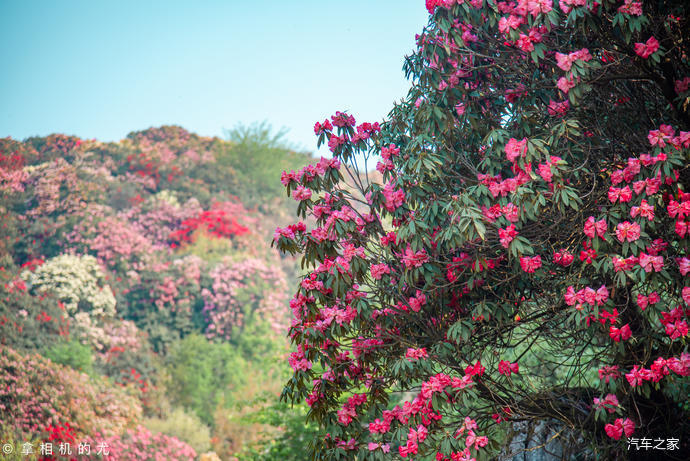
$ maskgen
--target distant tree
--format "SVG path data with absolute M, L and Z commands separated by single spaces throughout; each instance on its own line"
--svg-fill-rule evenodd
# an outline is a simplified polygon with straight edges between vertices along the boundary
M 225 132 L 228 141 L 218 155 L 218 165 L 225 167 L 230 167 L 239 177 L 237 194 L 244 199 L 245 204 L 252 206 L 265 204 L 282 195 L 282 191 L 277 180 L 282 170 L 300 168 L 312 160 L 310 155 L 296 150 L 285 138 L 286 130 L 280 130 L 275 133 L 267 122 L 248 125 L 239 125 Z

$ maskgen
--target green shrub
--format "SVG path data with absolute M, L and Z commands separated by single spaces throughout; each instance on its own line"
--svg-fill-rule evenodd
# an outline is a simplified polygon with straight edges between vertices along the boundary
M 74 369 L 85 373 L 92 376 L 94 372 L 93 365 L 93 359 L 92 352 L 90 347 L 82 344 L 76 340 L 73 339 L 67 342 L 62 342 L 54 345 L 44 350 L 42 355 L 49 359 L 54 363 L 68 366 Z
M 228 405 L 234 403 L 230 397 L 232 390 L 241 386 L 244 382 L 246 373 L 250 372 L 247 362 L 243 358 L 238 350 L 228 343 L 214 343 L 199 334 L 192 334 L 172 344 L 166 360 L 169 379 L 167 386 L 172 403 L 194 411 L 202 421 L 208 425 L 212 425 L 214 410 L 222 400 Z
M 181 408 L 176 408 L 170 414 L 165 417 L 159 418 L 148 418 L 143 420 L 142 424 L 153 432 L 158 432 L 170 436 L 175 437 L 189 444 L 198 454 L 206 451 L 211 447 L 210 436 L 210 428 L 202 422 L 198 416 L 186 412 Z

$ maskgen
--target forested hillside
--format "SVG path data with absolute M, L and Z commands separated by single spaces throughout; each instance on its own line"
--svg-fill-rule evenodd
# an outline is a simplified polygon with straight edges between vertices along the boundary
M 130 133 L 122 142 L 107 143 L 58 134 L 21 140 L 0 139 L 0 442 L 13 444 L 14 452 L 8 459 L 75 459 L 79 443 L 90 444 L 91 454 L 83 459 L 120 459 L 161 455 L 166 459 L 270 459 L 278 453 L 288 460 L 303 443 L 299 436 L 311 429 L 298 421 L 302 411 L 277 404 L 277 397 L 287 376 L 288 282 L 297 276 L 295 262 L 268 249 L 274 227 L 294 211 L 294 201 L 285 196 L 279 181 L 281 171 L 301 168 L 313 159 L 289 149 L 263 125 L 229 131 L 227 139 L 202 137 L 172 125 Z M 40 443 L 51 441 L 54 455 L 40 456 Z M 35 455 L 20 455 L 24 442 L 32 442 Z M 71 443 L 72 457 L 58 451 L 61 443 Z M 282 436 L 292 443 L 275 443 Z

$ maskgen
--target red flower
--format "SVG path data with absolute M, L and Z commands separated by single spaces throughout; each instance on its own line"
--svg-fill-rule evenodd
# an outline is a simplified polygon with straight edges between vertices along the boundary
M 505 248 L 509 247 L 510 243 L 518 234 L 514 225 L 511 225 L 504 229 L 499 229 L 498 232 L 501 245 Z
M 616 235 L 619 241 L 623 242 L 627 240 L 629 242 L 633 242 L 640 238 L 640 225 L 637 223 L 632 223 L 625 221 L 626 222 L 619 223 L 616 228 Z
M 630 338 L 632 334 L 630 328 L 628 324 L 627 324 L 620 328 L 620 329 L 611 325 L 609 334 L 612 339 L 616 342 L 624 341 Z
M 646 43 L 635 43 L 635 51 L 637 55 L 645 59 L 646 59 L 651 55 L 656 52 L 659 48 L 659 43 L 653 36 L 648 39 Z
M 516 158 L 520 157 L 525 155 L 527 148 L 527 139 L 525 138 L 519 141 L 514 138 L 510 138 L 504 149 L 506 154 L 507 159 L 511 162 L 515 162 Z
M 553 261 L 557 264 L 561 265 L 565 267 L 569 265 L 573 262 L 574 258 L 573 254 L 564 249 L 562 249 L 557 252 L 554 252 L 553 257 Z
M 499 373 L 508 376 L 512 373 L 518 373 L 519 371 L 519 364 L 517 363 L 512 363 L 502 360 L 499 363 L 498 369 Z
M 525 272 L 529 273 L 533 273 L 542 266 L 542 263 L 540 255 L 537 255 L 533 257 L 520 257 L 520 263 L 521 267 Z

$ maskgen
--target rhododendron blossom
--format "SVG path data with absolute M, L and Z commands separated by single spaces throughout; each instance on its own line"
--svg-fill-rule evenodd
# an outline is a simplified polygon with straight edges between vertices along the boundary
M 533 257 L 520 257 L 520 265 L 525 272 L 530 273 L 535 273 L 536 269 L 540 268 L 542 264 L 541 257 L 537 255 Z
M 620 439 L 625 432 L 626 437 L 630 437 L 633 433 L 635 428 L 635 424 L 631 420 L 627 418 L 625 420 L 621 418 L 617 418 L 613 424 L 605 424 L 605 431 L 608 436 L 616 440 Z
M 659 49 L 659 43 L 656 38 L 652 36 L 644 43 L 635 43 L 635 51 L 637 55 L 645 59 L 646 59 L 653 54 Z
M 527 139 L 525 138 L 519 141 L 517 139 L 511 138 L 508 142 L 505 147 L 505 151 L 507 159 L 511 162 L 513 162 L 519 157 L 524 155 L 526 151 L 527 147 Z
M 510 243 L 518 234 L 514 225 L 512 224 L 505 229 L 499 229 L 498 232 L 501 245 L 505 248 L 509 247 Z
M 594 217 L 590 216 L 585 223 L 584 230 L 585 235 L 591 238 L 598 236 L 603 239 L 607 230 L 607 224 L 605 219 L 602 219 L 596 222 Z
M 640 238 L 640 226 L 636 223 L 631 223 L 626 221 L 621 223 L 617 224 L 616 231 L 616 235 L 619 241 L 622 242 L 626 241 L 633 242 Z

